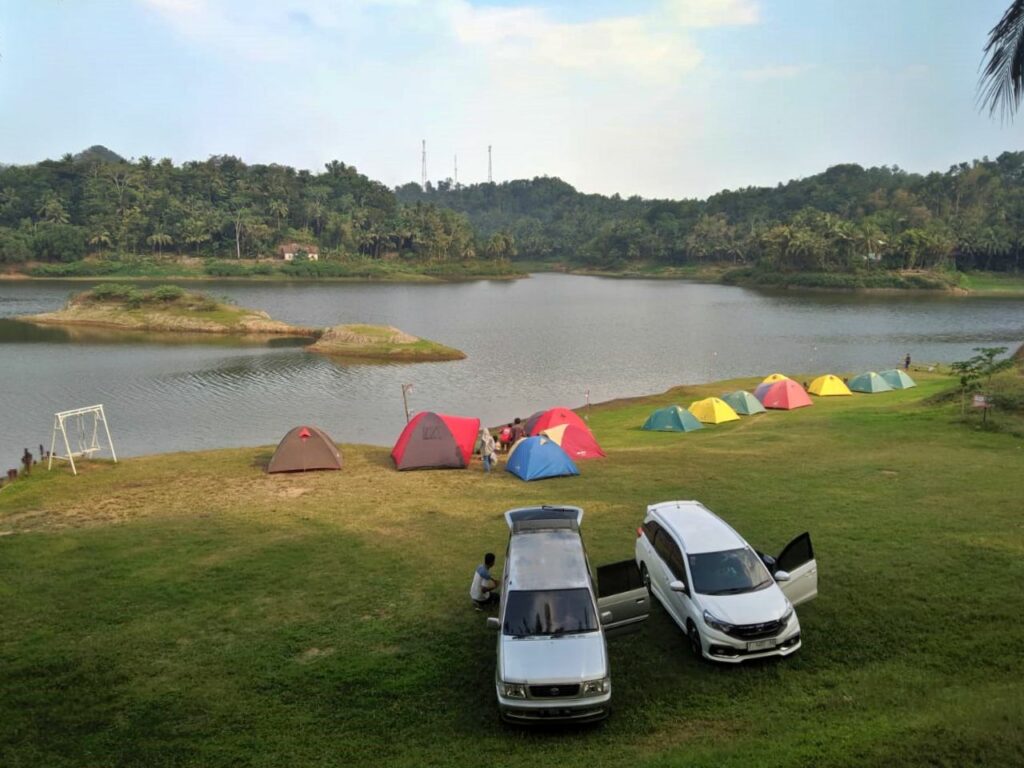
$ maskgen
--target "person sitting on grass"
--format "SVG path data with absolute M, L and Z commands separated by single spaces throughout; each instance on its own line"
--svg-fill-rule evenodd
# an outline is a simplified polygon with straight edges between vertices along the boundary
M 495 562 L 495 555 L 489 552 L 484 555 L 484 562 L 475 569 L 470 590 L 470 596 L 477 610 L 483 610 L 498 602 L 499 596 L 497 585 L 490 572 Z

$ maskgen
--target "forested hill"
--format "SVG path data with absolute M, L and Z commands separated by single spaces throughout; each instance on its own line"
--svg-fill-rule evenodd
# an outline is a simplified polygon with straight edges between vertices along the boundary
M 1006 152 L 993 161 L 987 158 L 925 175 L 908 173 L 895 167 L 865 168 L 852 164 L 835 166 L 817 175 L 768 188 L 750 188 L 721 192 L 705 200 L 650 200 L 580 193 L 559 178 L 547 178 L 455 187 L 446 182 L 424 189 L 413 183 L 395 190 L 402 202 L 428 201 L 467 215 L 481 237 L 504 231 L 512 236 L 520 259 L 551 260 L 612 269 L 635 263 L 678 265 L 724 262 L 795 271 L 850 271 L 870 267 L 900 269 L 959 267 L 965 269 L 1019 270 L 1024 246 L 1024 152 Z
M 329 162 L 320 174 L 280 165 L 249 165 L 230 155 L 181 164 L 145 157 L 129 162 L 104 147 L 94 146 L 83 152 L 35 164 L 0 167 L 0 262 L 48 261 L 71 262 L 91 254 L 121 258 L 141 254 L 179 253 L 214 258 L 270 257 L 281 243 L 293 242 L 318 248 L 322 260 L 395 259 L 424 263 L 459 262 L 488 257 L 497 261 L 507 258 L 506 241 L 478 242 L 465 216 L 429 203 L 400 204 L 392 190 L 338 161 Z

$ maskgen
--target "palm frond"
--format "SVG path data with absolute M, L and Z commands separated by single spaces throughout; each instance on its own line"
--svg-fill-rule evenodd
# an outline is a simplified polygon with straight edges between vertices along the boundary
M 981 109 L 987 108 L 991 116 L 998 111 L 1004 121 L 1012 118 L 1024 95 L 1024 0 L 1014 0 L 995 27 L 990 30 L 984 53 L 987 58 L 979 83 L 979 104 Z

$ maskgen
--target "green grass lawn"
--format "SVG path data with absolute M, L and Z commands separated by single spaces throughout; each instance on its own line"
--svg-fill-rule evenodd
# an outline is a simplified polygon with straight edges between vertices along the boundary
M 1024 441 L 962 424 L 954 404 L 928 405 L 923 400 L 952 385 L 951 379 L 924 376 L 917 390 L 816 400 L 814 408 L 762 415 L 688 434 L 645 433 L 638 428 L 651 409 L 755 383 L 727 382 L 594 407 L 589 421 L 610 458 L 582 464 L 580 477 L 525 484 L 503 471 L 486 477 L 477 462 L 469 471 L 395 473 L 385 448 L 346 446 L 342 472 L 268 476 L 261 471 L 271 449 L 229 450 L 86 464 L 81 476 L 45 471 L 0 492 L 0 556 L 0 765 L 5 766 L 511 766 L 1003 766 L 1024 764 L 1024 522 L 1021 497 Z M 581 730 L 522 731 L 498 724 L 493 687 L 495 637 L 467 601 L 470 576 L 485 549 L 503 553 L 508 534 L 501 515 L 509 507 L 543 502 L 580 504 L 586 510 L 583 535 L 594 564 L 629 557 L 646 504 L 676 498 L 701 500 L 764 551 L 776 552 L 798 532 L 811 531 L 819 567 L 820 597 L 799 610 L 805 646 L 789 660 L 730 667 L 699 663 L 690 656 L 683 635 L 659 608 L 637 634 L 610 640 L 615 712 L 605 724 Z

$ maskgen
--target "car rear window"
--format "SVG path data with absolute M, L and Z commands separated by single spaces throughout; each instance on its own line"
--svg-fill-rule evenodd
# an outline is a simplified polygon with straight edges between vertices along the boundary
M 559 590 L 515 590 L 507 593 L 503 629 L 504 634 L 518 637 L 567 634 L 596 631 L 597 623 L 590 591 L 585 588 Z

